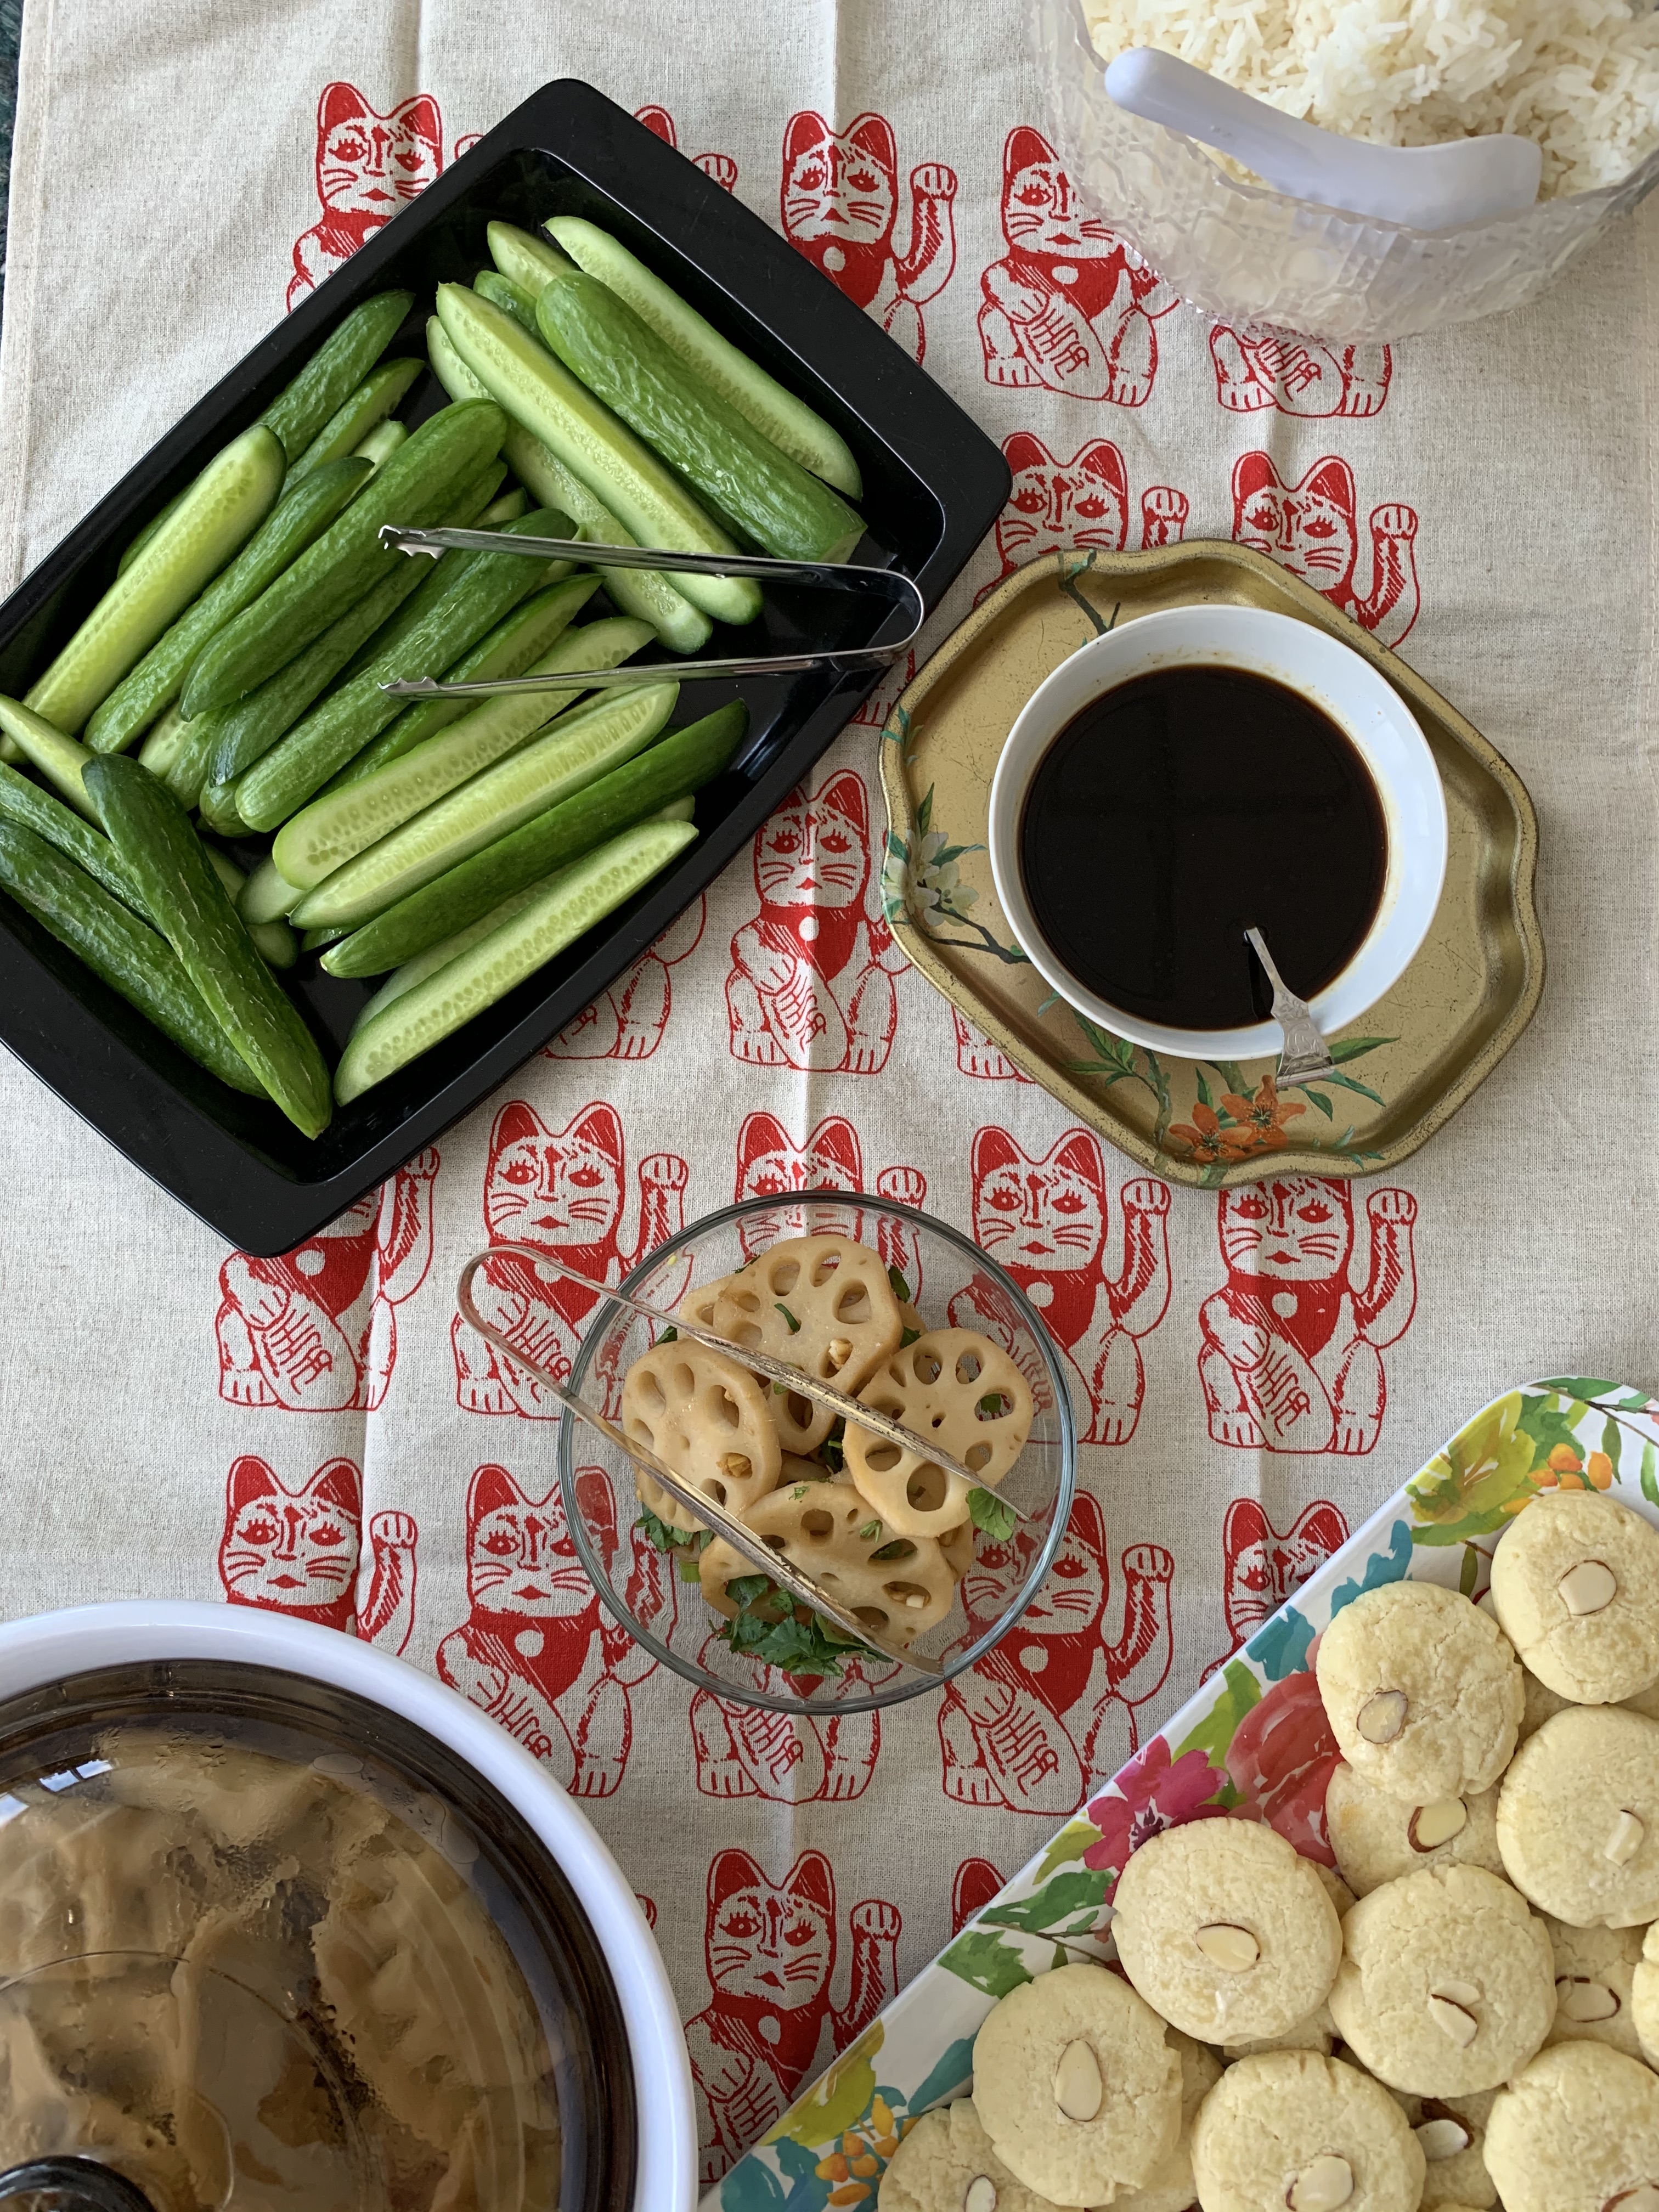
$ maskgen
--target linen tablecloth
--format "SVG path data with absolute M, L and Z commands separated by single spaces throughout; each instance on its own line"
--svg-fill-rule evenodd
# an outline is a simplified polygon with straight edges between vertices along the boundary
M 1006 568 L 1065 539 L 1130 547 L 1176 535 L 1250 536 L 1406 655 L 1505 751 L 1538 801 L 1550 984 L 1531 1031 L 1433 1146 L 1382 1182 L 1267 1183 L 1222 1200 L 1139 1175 L 969 1032 L 896 951 L 879 919 L 878 709 L 855 722 L 742 860 L 580 1022 L 381 1194 L 280 1263 L 230 1253 L 11 1061 L 0 1063 L 3 1390 L 0 1605 L 7 1614 L 141 1593 L 272 1605 L 376 1638 L 497 1712 L 574 1789 L 652 1911 L 689 2027 L 713 2175 L 981 1899 L 1328 1549 L 1496 1388 L 1547 1372 L 1656 1382 L 1653 370 L 1659 214 L 1639 214 L 1524 314 L 1354 356 L 1255 349 L 1188 312 L 1086 222 L 1048 143 L 1018 0 L 765 0 L 618 11 L 531 0 L 27 0 L 0 371 L 0 557 L 8 586 L 290 304 L 538 82 L 576 74 L 640 112 L 819 263 L 1006 446 L 1015 497 L 929 632 L 936 641 Z M 455 1328 L 456 1273 L 487 1235 L 541 1237 L 599 1272 L 733 1195 L 811 1181 L 900 1194 L 972 1230 L 1041 1302 L 1075 1372 L 1084 1494 L 1042 1607 L 975 1675 L 882 1718 L 794 1727 L 696 1697 L 615 1632 L 590 1600 L 552 1498 L 554 1423 Z

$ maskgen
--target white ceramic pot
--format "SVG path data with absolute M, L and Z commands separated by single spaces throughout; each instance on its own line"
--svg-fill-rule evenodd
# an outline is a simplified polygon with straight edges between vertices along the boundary
M 1062 965 L 1039 931 L 1025 890 L 1018 855 L 1020 822 L 1033 776 L 1056 736 L 1091 702 L 1127 680 L 1170 665 L 1206 664 L 1249 670 L 1286 686 L 1319 707 L 1348 736 L 1372 775 L 1383 810 L 1387 847 L 1384 883 L 1375 920 L 1352 958 L 1311 1003 L 1321 1031 L 1332 1037 L 1361 1016 L 1396 982 L 1422 945 L 1439 901 L 1447 861 L 1447 816 L 1443 790 L 1428 743 L 1401 696 L 1364 659 L 1332 635 L 1292 617 L 1243 605 L 1185 605 L 1140 617 L 1082 647 L 1042 683 L 1015 721 L 998 763 L 989 799 L 989 855 L 999 901 L 1019 945 L 1056 994 L 1106 1030 L 1147 1049 L 1183 1058 L 1243 1060 L 1273 1054 L 1281 1046 L 1280 1030 L 1273 1021 L 1213 1032 L 1166 1027 L 1124 1012 L 1096 994 Z
M 131 1601 L 56 1612 L 0 1626 L 0 1700 L 94 1669 L 132 1663 L 198 1659 L 282 1670 L 340 1688 L 394 1713 L 445 1745 L 505 1797 L 558 1864 L 576 1894 L 613 1978 L 632 2060 L 638 2118 L 634 2212 L 690 2212 L 696 2202 L 697 2139 L 688 2055 L 672 1990 L 644 1915 L 617 1865 L 570 1798 L 512 1737 L 465 1700 L 419 1670 L 352 1638 L 319 1626 L 215 1603 Z

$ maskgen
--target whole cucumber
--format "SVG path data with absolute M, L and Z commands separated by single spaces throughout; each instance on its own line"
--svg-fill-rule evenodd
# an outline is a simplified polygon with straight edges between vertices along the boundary
M 424 423 L 374 474 L 360 496 L 288 569 L 214 638 L 191 670 L 181 702 L 187 718 L 231 702 L 252 690 L 301 651 L 406 558 L 380 543 L 379 532 L 386 523 L 420 526 L 434 522 L 458 483 L 496 456 L 507 432 L 507 417 L 492 402 L 471 401 L 451 404 Z M 145 555 L 133 566 L 136 575 L 150 556 Z
M 332 523 L 373 472 L 368 462 L 342 459 L 319 469 L 283 496 L 234 560 L 172 626 L 94 713 L 86 726 L 86 742 L 96 751 L 124 750 L 178 695 L 194 658 L 224 624 L 242 611 Z
M 362 301 L 343 321 L 260 418 L 281 439 L 289 459 L 297 458 L 380 357 L 414 303 L 412 293 L 392 290 Z
M 85 770 L 85 782 L 111 841 L 137 880 L 148 905 L 193 984 L 230 1042 L 289 1120 L 314 1139 L 331 1119 L 331 1076 L 314 1037 L 256 949 L 180 805 L 154 776 L 136 762 L 119 755 L 98 757 Z
M 0 816 L 16 823 L 58 849 L 139 916 L 148 919 L 141 896 L 131 876 L 108 841 L 100 830 L 15 769 L 0 763 Z
M 641 439 L 768 552 L 787 560 L 846 562 L 864 532 L 863 519 L 841 495 L 776 446 L 707 382 L 617 295 L 583 270 L 573 270 L 550 281 L 537 299 L 537 320 L 545 343 L 580 380 Z
M 127 907 L 18 819 L 0 819 L 0 881 L 14 899 L 100 978 L 199 1065 L 239 1091 L 263 1097 L 264 1089 L 228 1039 L 169 945 Z

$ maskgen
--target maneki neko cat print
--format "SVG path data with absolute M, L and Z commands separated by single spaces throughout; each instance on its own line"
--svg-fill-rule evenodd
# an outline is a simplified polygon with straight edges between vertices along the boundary
M 1134 1433 L 1146 1391 L 1139 1340 L 1158 1327 L 1167 1310 L 1171 1290 L 1168 1245 L 1169 1187 L 1154 1178 L 1133 1178 L 1119 1190 L 1122 1259 L 1116 1275 L 1109 1274 L 1109 1200 L 1104 1157 L 1098 1139 L 1080 1127 L 1066 1131 L 1041 1158 L 1028 1154 L 1008 1129 L 989 1124 L 975 1132 L 970 1156 L 974 1239 L 1012 1277 L 1041 1315 L 1062 1357 L 1083 1442 L 1111 1445 L 1125 1444 Z M 991 1301 L 970 1285 L 951 1300 L 952 1325 L 982 1328 L 998 1340 L 1008 1341 Z
M 734 158 L 726 154 L 704 152 L 691 157 L 695 165 L 728 191 L 734 191 L 738 179 L 738 165 Z M 674 118 L 665 107 L 649 104 L 635 111 L 635 119 L 672 148 L 678 149 L 678 137 Z
M 396 1309 L 413 1297 L 426 1279 L 433 1249 L 433 1187 L 441 1156 L 429 1148 L 394 1175 L 376 1195 L 366 1196 L 291 1252 L 269 1258 L 234 1252 L 221 1267 L 216 1326 L 222 1397 L 236 1405 L 301 1412 L 375 1411 L 386 1398 L 397 1353 Z
M 416 94 L 380 113 L 355 84 L 337 80 L 325 86 L 318 106 L 315 146 L 315 179 L 321 218 L 296 240 L 293 251 L 293 272 L 286 295 L 290 310 L 440 174 L 443 166 L 443 123 L 438 102 L 430 94 Z
M 1013 477 L 1012 491 L 994 530 L 1002 569 L 985 592 L 1032 561 L 1061 548 L 1120 552 L 1130 543 L 1131 494 L 1125 461 L 1118 446 L 1105 439 L 1089 441 L 1067 459 L 1054 454 L 1035 433 L 1021 430 L 1004 440 L 1003 451 Z M 1182 542 L 1191 511 L 1188 495 L 1172 487 L 1160 485 L 1146 488 L 1139 500 L 1139 549 L 1145 550 Z
M 441 1639 L 435 1662 L 440 1678 L 504 1727 L 575 1796 L 599 1797 L 613 1794 L 623 1780 L 633 1741 L 631 1692 L 657 1665 L 642 1646 L 606 1615 L 574 1544 L 556 1483 L 542 1498 L 528 1494 L 505 1468 L 489 1463 L 474 1471 L 465 1498 L 468 1619 Z M 614 1493 L 605 1470 L 591 1466 L 578 1469 L 574 1480 L 586 1518 L 611 1562 L 621 1547 Z M 625 1596 L 647 1620 L 665 1604 L 664 1565 L 659 1555 L 629 1536 L 634 1563 Z
M 882 115 L 866 112 L 841 131 L 815 111 L 801 111 L 790 117 L 784 135 L 781 200 L 782 229 L 793 245 L 921 363 L 927 345 L 921 308 L 942 291 L 955 267 L 954 204 L 958 185 L 954 171 L 939 163 L 924 163 L 910 173 L 906 249 L 901 254 L 896 245 L 900 198 L 897 146 L 892 127 Z
M 746 1259 L 785 1236 L 842 1235 L 860 1242 L 873 1240 L 885 1264 L 900 1269 L 914 1297 L 921 1289 L 921 1261 L 915 1234 L 904 1224 L 885 1218 L 868 1224 L 857 1197 L 865 1191 L 862 1146 L 856 1129 L 843 1115 L 826 1115 L 799 1146 L 775 1115 L 765 1110 L 747 1115 L 739 1130 L 735 1199 L 776 1198 L 778 1208 L 751 1217 L 738 1231 Z M 873 1186 L 877 1196 L 920 1211 L 925 1205 L 928 1186 L 924 1173 L 912 1166 L 894 1166 L 878 1171 Z
M 228 1602 L 276 1612 L 374 1642 L 398 1656 L 405 1650 L 412 1631 L 416 1600 L 417 1523 L 408 1513 L 389 1510 L 372 1516 L 368 1527 L 371 1571 L 367 1595 L 358 1606 L 362 1516 L 362 1480 L 359 1467 L 345 1457 L 327 1461 L 293 1488 L 262 1457 L 243 1455 L 232 1464 L 227 1480 L 224 1522 L 217 1559 Z
M 1041 387 L 1074 398 L 1139 407 L 1151 397 L 1159 361 L 1156 321 L 1178 304 L 1177 296 L 1102 219 L 1087 212 L 1051 143 L 1036 130 L 1023 125 L 1009 132 L 1004 151 L 1000 215 L 1007 252 L 983 270 L 979 327 L 987 381 L 1006 389 Z
M 1220 324 L 1211 329 L 1210 347 L 1219 405 L 1233 413 L 1253 413 L 1270 410 L 1301 419 L 1367 418 L 1380 412 L 1387 399 L 1393 374 L 1393 356 L 1388 344 L 1327 345 L 1294 334 L 1267 331 L 1252 334 Z
M 1357 1281 L 1353 1189 L 1346 1182 L 1310 1176 L 1282 1176 L 1220 1193 L 1217 1228 L 1228 1280 L 1201 1304 L 1200 1370 L 1212 1437 L 1217 1443 L 1257 1451 L 1364 1455 L 1374 1449 L 1381 1434 L 1389 1390 L 1382 1353 L 1405 1336 L 1415 1313 L 1417 1286 L 1413 1241 L 1418 1201 L 1401 1188 L 1371 1188 L 1364 1199 L 1370 1249 L 1363 1285 Z
M 731 1053 L 748 1065 L 825 1074 L 878 1074 L 887 1064 L 898 1019 L 894 976 L 908 964 L 893 941 L 880 908 L 878 872 L 872 859 L 870 806 L 864 779 L 854 770 L 830 774 L 811 795 L 800 787 L 763 825 L 754 840 L 753 872 L 759 910 L 733 934 L 726 990 Z
M 1262 1623 L 1346 1542 L 1351 1531 L 1340 1508 L 1326 1499 L 1309 1504 L 1285 1533 L 1276 1528 L 1258 1498 L 1249 1495 L 1235 1498 L 1229 1504 L 1223 1525 L 1224 1611 L 1230 1639 L 1228 1647 L 1206 1671 L 1211 1673 L 1244 1645 Z
M 846 1922 L 851 1950 L 845 2005 L 833 2002 L 838 1950 L 836 1889 L 830 1862 L 819 1850 L 803 1850 L 779 1881 L 745 1850 L 727 1847 L 709 1863 L 706 1887 L 705 1955 L 711 2002 L 684 2025 L 699 2111 L 702 2183 L 714 2182 L 780 2118 L 799 2090 L 831 2056 L 845 2048 L 898 1991 L 896 1954 L 902 1919 L 896 1905 L 875 1898 L 854 1905 Z
M 1132 1543 L 1119 1555 L 1123 1589 L 1121 1625 L 1111 1642 L 1111 1553 L 1101 1506 L 1091 1494 L 1079 1492 L 1049 1577 L 1013 1631 L 988 1656 L 946 1686 L 937 1714 L 943 1792 L 955 1802 L 1057 1818 L 1068 1817 L 1085 1800 L 1092 1780 L 1112 1772 L 1139 1745 L 1138 1707 L 1158 1693 L 1168 1675 L 1173 1652 L 1171 1592 L 1176 1563 L 1168 1550 L 1153 1543 Z M 985 1546 L 960 1587 L 970 1639 L 994 1618 L 1004 1568 L 1018 1571 L 1033 1540 L 1018 1530 L 1006 1545 Z
M 1294 484 L 1282 479 L 1270 454 L 1259 451 L 1239 456 L 1233 474 L 1233 538 L 1271 556 L 1388 647 L 1398 647 L 1415 623 L 1420 599 L 1414 551 L 1419 518 L 1410 506 L 1390 502 L 1373 508 L 1369 518 L 1369 586 L 1361 595 L 1358 577 L 1360 540 L 1356 482 L 1347 460 L 1331 454 L 1314 463 Z
M 701 940 L 706 921 L 706 900 L 702 893 L 637 961 L 584 1010 L 543 1050 L 547 1057 L 556 1060 L 640 1060 L 650 1057 L 661 1043 L 673 1007 L 672 969 L 690 957 Z
M 720 1799 L 755 1799 L 785 1804 L 851 1802 L 863 1796 L 873 1776 L 882 1740 L 879 1712 L 795 1716 L 736 1703 L 700 1688 L 692 1698 L 690 1717 L 698 1791 Z M 888 1679 L 896 1669 L 881 1663 L 854 1659 L 843 1669 L 846 1680 L 865 1690 Z M 732 1655 L 711 1636 L 702 1656 L 729 1668 Z M 751 1673 L 756 1687 L 767 1687 L 769 1670 L 756 1662 Z
M 625 1143 L 621 1117 L 609 1102 L 595 1101 L 579 1110 L 561 1130 L 550 1127 L 528 1102 L 516 1099 L 501 1108 L 492 1128 L 483 1194 L 484 1220 L 491 1245 L 525 1245 L 544 1251 L 593 1283 L 613 1285 L 645 1255 L 683 1227 L 688 1169 L 683 1158 L 665 1152 L 649 1155 L 637 1165 L 635 1232 L 624 1237 L 629 1193 Z M 581 1326 L 599 1295 L 515 1255 L 507 1255 L 475 1278 L 474 1292 L 481 1313 L 534 1360 L 562 1381 L 568 1376 L 580 1340 Z M 481 1338 L 457 1312 L 451 1328 L 459 1405 L 475 1413 L 557 1419 L 558 1404 L 527 1370 Z

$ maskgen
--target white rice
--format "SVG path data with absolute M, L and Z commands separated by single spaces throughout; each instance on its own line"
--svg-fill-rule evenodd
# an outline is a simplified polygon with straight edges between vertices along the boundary
M 1659 143 L 1659 14 L 1622 0 L 1081 0 L 1096 48 L 1109 60 L 1131 46 L 1150 46 L 1174 54 L 1299 118 L 1370 142 L 1414 146 L 1501 130 L 1531 137 L 1543 147 L 1542 197 L 1579 192 L 1619 182 Z

